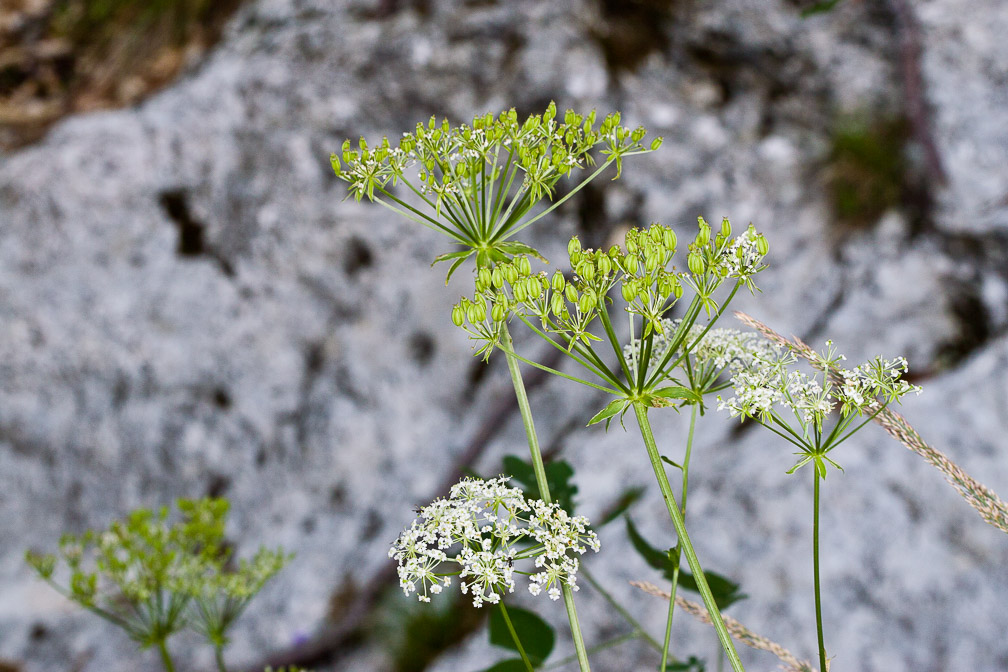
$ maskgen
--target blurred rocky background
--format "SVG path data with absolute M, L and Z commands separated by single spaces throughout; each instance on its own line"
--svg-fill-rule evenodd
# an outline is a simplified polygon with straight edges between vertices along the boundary
M 783 332 L 819 345 L 829 337 L 853 360 L 904 353 L 924 393 L 901 409 L 926 439 L 1004 497 L 1008 491 L 1008 32 L 1008 10 L 1001 0 L 847 0 L 819 4 L 790 0 L 174 0 L 6 0 L 0 9 L 0 436 L 0 671 L 111 671 L 156 670 L 157 658 L 39 582 L 22 563 L 25 549 L 53 550 L 61 532 L 103 526 L 132 509 L 210 493 L 232 498 L 230 537 L 241 554 L 280 543 L 298 556 L 249 608 L 227 653 L 236 670 L 299 660 L 321 670 L 476 671 L 496 660 L 473 609 L 414 605 L 397 593 L 386 551 L 412 513 L 465 468 L 495 475 L 503 455 L 527 450 L 502 360 L 484 367 L 447 316 L 469 280 L 428 268 L 443 242 L 378 207 L 346 201 L 327 159 L 345 138 L 395 136 L 431 114 L 457 121 L 514 106 L 524 116 L 548 105 L 615 110 L 666 139 L 660 151 L 627 162 L 620 181 L 599 180 L 533 230 L 532 242 L 558 263 L 570 234 L 600 246 L 629 226 L 660 220 L 691 234 L 697 214 L 758 225 L 772 245 L 761 293 L 737 305 Z M 1008 536 L 982 522 L 935 470 L 872 426 L 835 455 L 847 472 L 829 476 L 824 489 L 824 620 L 834 670 L 1008 671 Z M 792 464 L 789 448 L 715 413 L 703 418 L 693 460 L 689 522 L 704 565 L 739 581 L 748 597 L 728 613 L 811 660 L 816 649 L 810 559 L 811 483 L 783 472 Z M 576 467 L 581 512 L 596 517 L 632 485 L 648 486 L 633 515 L 649 539 L 669 546 L 672 536 L 639 439 L 618 429 L 583 428 L 603 399 L 557 378 L 532 391 L 544 445 Z M 628 579 L 656 579 L 615 524 L 602 530 L 603 550 L 586 564 L 658 636 L 666 605 L 627 586 Z M 587 584 L 578 597 L 587 640 L 598 642 L 628 630 Z M 713 633 L 681 614 L 676 621 L 675 650 L 718 664 Z M 655 654 L 637 641 L 595 655 L 595 670 L 655 669 Z M 671 410 L 654 418 L 666 451 L 679 451 L 686 423 Z M 185 670 L 209 670 L 213 662 L 181 638 L 174 645 Z M 536 608 L 559 627 L 558 659 L 567 652 L 563 608 L 543 600 Z M 751 670 L 775 669 L 775 659 L 743 649 Z M 542 344 L 524 338 L 517 347 L 540 357 Z

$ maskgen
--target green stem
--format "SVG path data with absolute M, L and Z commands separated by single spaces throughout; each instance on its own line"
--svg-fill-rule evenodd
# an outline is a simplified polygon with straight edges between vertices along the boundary
M 166 672 L 174 672 L 174 665 L 166 647 L 165 640 L 162 639 L 157 642 L 157 646 Z
M 699 561 L 686 530 L 682 514 L 676 502 L 659 454 L 647 415 L 648 408 L 639 401 L 634 401 L 633 406 L 645 446 L 671 519 L 679 539 L 678 544 L 685 555 L 698 589 L 709 614 L 721 644 L 735 672 L 743 672 L 743 667 L 706 579 Z
M 526 391 L 521 374 L 518 361 L 514 354 L 514 345 L 506 323 L 502 330 L 501 340 L 506 352 L 506 357 L 524 427 L 526 432 L 533 467 L 540 496 L 543 502 L 549 504 L 552 500 L 550 494 L 540 448 Z M 562 583 L 562 592 L 570 626 L 574 645 L 578 656 L 579 665 L 582 672 L 591 672 L 571 590 L 567 583 Z
M 647 632 L 639 622 L 601 585 L 587 569 L 586 567 L 582 566 L 579 571 L 592 587 L 599 592 L 609 605 L 614 608 L 634 630 L 634 635 L 644 638 L 656 651 L 661 651 L 661 645 L 651 636 Z
M 820 573 L 819 550 L 819 515 L 820 493 L 820 476 L 817 468 L 813 468 L 814 490 L 813 548 L 814 584 L 816 618 L 820 668 L 823 672 L 827 670 L 826 654 L 824 642 L 821 607 Z
M 218 672 L 227 672 L 227 670 L 224 662 L 223 651 L 223 646 L 217 645 L 215 647 L 215 659 L 218 670 Z
M 499 608 L 514 643 L 528 671 L 529 672 L 534 672 L 534 668 L 527 655 L 524 649 L 509 617 L 507 610 L 502 600 L 498 604 Z
M 677 545 L 675 553 L 675 560 L 670 592 L 669 605 L 662 655 L 661 670 L 664 672 L 666 668 L 667 654 L 670 641 L 671 629 L 680 568 L 681 545 Z M 685 516 L 687 499 L 688 483 L 688 472 L 697 414 L 697 404 L 691 404 L 691 414 L 685 452 L 682 467 L 682 483 L 680 507 L 683 517 Z

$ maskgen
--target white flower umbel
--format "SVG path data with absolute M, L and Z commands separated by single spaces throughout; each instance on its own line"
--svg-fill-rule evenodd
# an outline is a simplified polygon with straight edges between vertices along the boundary
M 823 460 L 837 466 L 825 455 L 862 426 L 864 422 L 851 429 L 854 419 L 865 414 L 873 417 L 886 405 L 911 392 L 919 394 L 921 388 L 902 379 L 908 364 L 902 356 L 891 360 L 877 357 L 852 369 L 842 368 L 841 363 L 847 358 L 837 354 L 832 342 L 827 340 L 825 350 L 815 356 L 816 373 L 809 374 L 796 368 L 797 360 L 793 352 L 759 337 L 762 342 L 737 361 L 744 363 L 734 370 L 731 381 L 734 395 L 726 399 L 719 396 L 719 410 L 728 410 L 733 417 L 752 417 L 801 448 L 801 459 L 792 471 L 814 459 L 821 474 L 826 475 Z M 822 428 L 826 419 L 837 408 L 839 412 L 837 423 L 828 433 Z
M 447 499 L 442 498 L 419 510 L 417 519 L 403 532 L 389 551 L 389 557 L 397 561 L 400 585 L 407 596 L 415 592 L 420 601 L 429 602 L 431 594 L 438 594 L 451 583 L 451 576 L 459 576 L 461 592 L 472 596 L 474 606 L 480 607 L 486 602 L 497 604 L 504 593 L 514 592 L 516 573 L 530 575 L 529 591 L 535 596 L 545 587 L 552 600 L 559 597 L 561 583 L 577 591 L 576 576 L 579 564 L 574 555 L 581 555 L 589 548 L 599 551 L 599 539 L 584 516 L 572 516 L 556 504 L 546 504 L 539 500 L 527 500 L 521 490 L 507 486 L 508 477 L 490 479 L 466 478 L 453 486 Z M 517 570 L 515 565 L 531 560 L 536 573 Z

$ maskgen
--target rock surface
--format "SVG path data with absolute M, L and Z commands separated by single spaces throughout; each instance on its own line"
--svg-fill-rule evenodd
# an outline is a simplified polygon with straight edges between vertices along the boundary
M 497 398 L 510 390 L 501 360 L 482 376 L 463 334 L 447 320 L 450 305 L 467 287 L 428 268 L 442 241 L 378 208 L 347 201 L 326 159 L 345 137 L 394 135 L 433 114 L 459 120 L 514 105 L 522 115 L 557 105 L 622 110 L 624 123 L 641 123 L 666 140 L 660 151 L 627 164 L 621 182 L 603 182 L 536 230 L 534 243 L 557 260 L 570 234 L 600 245 L 612 227 L 663 221 L 690 232 L 697 214 L 755 223 L 771 240 L 771 268 L 759 278 L 763 294 L 739 299 L 737 307 L 817 345 L 830 336 L 853 361 L 879 353 L 907 355 L 926 390 L 903 410 L 924 437 L 1000 494 L 1008 494 L 1008 335 L 1008 157 L 1005 16 L 998 1 L 931 0 L 916 6 L 924 85 L 948 185 L 930 184 L 931 202 L 892 208 L 865 230 L 836 228 L 825 189 L 831 130 L 839 113 L 901 109 L 901 53 L 892 35 L 900 3 L 842 3 L 839 10 L 802 21 L 792 2 L 637 2 L 499 2 L 260 0 L 239 11 L 219 48 L 172 87 L 134 109 L 72 118 L 36 146 L 0 158 L 0 658 L 25 671 L 154 669 L 155 659 L 33 578 L 21 560 L 25 548 L 52 549 L 61 532 L 101 526 L 137 506 L 157 506 L 175 497 L 222 493 L 233 500 L 230 534 L 242 555 L 279 543 L 298 555 L 241 620 L 228 656 L 243 665 L 310 635 L 339 604 L 334 598 L 387 566 L 386 551 L 416 505 L 427 500 Z M 983 523 L 937 472 L 873 427 L 844 448 L 845 474 L 829 477 L 824 493 L 824 617 L 835 670 L 994 670 L 1008 668 L 1008 536 Z M 730 613 L 810 660 L 816 651 L 809 562 L 811 488 L 801 476 L 785 477 L 791 455 L 760 432 L 742 431 L 716 413 L 700 425 L 689 514 L 698 552 L 708 566 L 739 580 L 749 597 Z M 649 538 L 672 543 L 660 498 L 634 434 L 580 429 L 602 400 L 559 379 L 535 393 L 544 443 L 560 443 L 577 470 L 584 513 L 597 515 L 628 483 L 650 485 L 634 515 Z M 603 532 L 603 550 L 588 567 L 658 634 L 666 607 L 624 585 L 629 578 L 657 579 L 631 552 L 617 524 Z M 586 587 L 578 603 L 590 642 L 624 632 L 604 601 Z M 652 669 L 654 653 L 633 643 L 597 655 L 596 669 Z M 435 670 L 479 669 L 488 656 L 482 633 L 435 662 Z M 714 660 L 716 644 L 704 628 L 679 617 L 678 649 Z M 525 450 L 516 417 L 477 466 L 492 473 L 502 455 Z M 388 669 L 383 650 L 357 649 L 338 669 Z M 682 440 L 685 422 L 670 411 L 656 418 L 656 431 L 673 447 Z M 183 669 L 210 669 L 209 658 L 178 646 Z M 775 661 L 744 650 L 752 669 L 771 669 Z M 538 604 L 564 631 L 562 607 Z

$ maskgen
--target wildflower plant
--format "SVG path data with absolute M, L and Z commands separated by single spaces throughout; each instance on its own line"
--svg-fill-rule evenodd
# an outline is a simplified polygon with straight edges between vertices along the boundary
M 614 163 L 618 179 L 625 158 L 658 149 L 661 137 L 644 146 L 645 129 L 623 127 L 618 111 L 605 116 L 599 124 L 595 110 L 583 115 L 569 109 L 559 121 L 555 104 L 551 103 L 542 115 L 532 115 L 522 123 L 513 109 L 496 116 L 489 114 L 474 117 L 472 124 L 453 126 L 446 121 L 417 124 L 414 133 L 404 133 L 396 148 L 385 137 L 377 147 L 370 147 L 362 137 L 356 148 L 346 140 L 339 154 L 333 153 L 330 160 L 337 177 L 347 182 L 349 193 L 359 201 L 365 197 L 448 237 L 455 248 L 436 257 L 433 262 L 451 261 L 445 284 L 464 262 L 473 257 L 479 272 L 516 257 L 543 257 L 527 244 L 511 239 L 520 231 L 549 214 Z M 540 498 L 548 505 L 552 500 L 538 439 L 517 357 L 513 354 L 510 334 L 505 326 L 497 335 L 503 344 L 528 444 Z M 560 587 L 581 672 L 590 670 L 570 585 Z M 595 167 L 564 195 L 553 200 L 559 179 Z M 392 193 L 401 181 L 409 193 L 401 197 Z M 550 206 L 538 206 L 545 197 L 551 200 Z
M 733 395 L 726 399 L 719 396 L 719 409 L 728 411 L 734 417 L 753 419 L 797 448 L 798 461 L 786 472 L 791 475 L 807 464 L 813 464 L 813 561 L 816 620 L 820 669 L 828 670 L 822 623 L 819 555 L 820 481 L 826 478 L 828 465 L 843 471 L 841 467 L 829 454 L 882 412 L 889 405 L 911 392 L 919 394 L 922 389 L 902 379 L 908 368 L 905 358 L 886 359 L 880 356 L 852 368 L 843 368 L 845 357 L 837 353 L 832 341 L 827 341 L 823 351 L 815 352 L 800 343 L 815 372 L 811 375 L 797 368 L 796 347 L 789 343 L 786 347 L 758 337 L 751 345 L 749 352 L 742 355 L 731 380 Z
M 124 630 L 142 649 L 157 648 L 166 672 L 173 672 L 174 665 L 166 643 L 171 636 L 187 628 L 202 634 L 214 649 L 218 671 L 225 672 L 223 652 L 228 640 L 227 632 L 255 594 L 290 560 L 281 550 L 260 549 L 250 560 L 241 560 L 232 568 L 233 554 L 223 536 L 229 504 L 226 499 L 206 498 L 198 500 L 180 499 L 176 504 L 181 516 L 169 525 L 167 506 L 156 512 L 144 508 L 133 511 L 125 520 L 114 522 L 108 530 L 62 536 L 58 555 L 27 552 L 26 559 L 39 576 L 71 600 Z M 68 586 L 55 580 L 61 559 L 70 573 Z
M 650 407 L 701 403 L 702 394 L 688 374 L 687 385 L 671 376 L 680 365 L 689 370 L 688 354 L 712 326 L 741 287 L 755 291 L 753 276 L 764 268 L 763 259 L 768 250 L 766 239 L 751 226 L 733 239 L 731 223 L 724 218 L 716 235 L 705 220 L 699 217 L 697 235 L 688 246 L 687 271 L 680 271 L 673 263 L 677 249 L 677 235 L 671 227 L 653 223 L 648 229 L 631 229 L 625 234 L 623 246 L 615 245 L 606 250 L 584 249 L 576 236 L 569 241 L 568 254 L 573 276 L 569 279 L 561 272 L 533 272 L 529 258 L 523 255 L 477 271 L 473 298 L 465 297 L 452 309 L 452 321 L 477 341 L 477 352 L 487 358 L 496 347 L 517 359 L 560 376 L 616 396 L 589 421 L 589 425 L 623 415 L 632 407 L 684 554 L 728 656 L 737 671 L 742 667 L 686 531 L 680 504 L 676 503 L 646 415 Z M 593 381 L 567 374 L 519 356 L 509 338 L 507 324 L 515 318 L 581 366 Z M 611 294 L 618 291 L 623 300 L 628 328 L 628 342 L 636 344 L 628 358 L 610 315 Z M 691 298 L 683 318 L 674 323 L 665 318 L 689 290 Z M 619 364 L 613 368 L 595 346 L 611 348 Z M 689 338 L 702 312 L 709 318 L 706 326 Z M 722 287 L 730 286 L 722 299 Z

